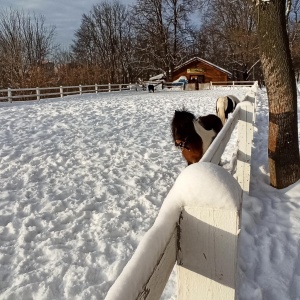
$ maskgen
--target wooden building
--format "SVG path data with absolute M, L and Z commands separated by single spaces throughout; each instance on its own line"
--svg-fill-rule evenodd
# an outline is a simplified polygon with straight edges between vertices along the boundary
M 186 76 L 188 81 L 188 85 L 195 83 L 195 88 L 198 89 L 198 83 L 208 83 L 212 81 L 228 81 L 229 77 L 232 76 L 230 72 L 207 61 L 198 57 L 194 57 L 189 60 L 175 68 L 173 74 L 172 81 L 177 80 L 181 76 Z

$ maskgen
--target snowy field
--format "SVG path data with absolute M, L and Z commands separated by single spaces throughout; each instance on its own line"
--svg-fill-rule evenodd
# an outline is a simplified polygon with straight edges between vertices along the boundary
M 215 112 L 215 101 L 219 95 L 233 94 L 242 100 L 248 89 L 239 90 L 187 91 L 132 92 L 93 94 L 22 104 L 0 104 L 0 299 L 73 299 L 104 299 L 107 292 L 133 253 L 144 234 L 152 225 L 165 198 L 177 177 L 186 165 L 180 153 L 174 146 L 171 139 L 170 124 L 174 111 L 184 106 L 197 116 Z M 300 222 L 300 183 L 281 191 L 273 190 L 268 184 L 267 151 L 267 135 L 268 115 L 266 92 L 261 90 L 257 113 L 257 124 L 255 128 L 252 166 L 253 178 L 251 185 L 252 193 L 244 207 L 239 264 L 239 299 L 300 299 L 300 246 L 299 242 Z M 225 169 L 233 173 L 237 136 L 233 135 L 222 160 Z M 176 299 L 176 279 L 173 271 L 162 299 Z

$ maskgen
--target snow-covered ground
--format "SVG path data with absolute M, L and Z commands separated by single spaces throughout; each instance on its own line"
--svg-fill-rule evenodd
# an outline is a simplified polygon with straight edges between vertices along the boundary
M 25 103 L 0 104 L 0 299 L 104 299 L 105 295 L 132 255 L 143 236 L 152 225 L 165 198 L 177 177 L 187 165 L 171 141 L 170 122 L 175 110 L 184 106 L 197 116 L 215 112 L 215 101 L 219 95 L 233 94 L 243 99 L 248 89 L 239 90 L 185 91 L 131 92 L 94 94 Z M 244 205 L 239 259 L 240 299 L 298 299 L 300 295 L 300 261 L 299 257 L 300 207 L 300 182 L 282 191 L 273 190 L 268 184 L 267 145 L 268 112 L 266 91 L 260 91 L 255 127 L 252 166 L 251 196 Z M 236 135 L 234 134 L 222 159 L 225 170 L 232 172 L 236 148 Z M 176 279 L 173 271 L 162 299 L 176 299 Z

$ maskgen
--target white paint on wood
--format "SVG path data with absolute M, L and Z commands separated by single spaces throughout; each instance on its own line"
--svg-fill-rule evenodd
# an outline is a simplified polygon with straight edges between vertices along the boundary
M 209 83 L 199 83 L 199 90 L 206 90 L 210 89 L 211 84 Z
M 239 211 L 223 210 L 201 207 L 185 207 L 182 213 L 182 218 L 180 222 L 180 239 L 178 257 L 178 281 L 178 300 L 227 300 L 235 298 L 235 276 L 237 257 L 237 243 L 239 228 Z
M 253 127 L 255 120 L 255 113 L 258 85 L 255 83 L 243 101 L 238 104 L 232 115 L 225 124 L 225 125 L 208 149 L 200 161 L 203 162 L 212 162 L 218 164 L 234 129 L 238 122 L 238 143 L 237 164 L 237 168 L 236 172 L 238 181 L 244 192 L 249 193 L 251 172 L 251 155 L 253 136 Z
M 59 90 L 60 88 L 60 96 L 62 99 L 64 94 L 63 91 L 63 86 L 60 86 Z
M 250 183 L 251 161 L 251 152 L 253 137 L 253 131 L 254 109 L 254 98 L 248 97 L 247 101 L 241 103 L 239 120 L 238 127 L 238 144 L 237 165 L 237 169 L 236 173 L 237 175 L 237 179 L 243 190 L 245 192 L 249 193 Z
M 238 121 L 239 113 L 239 105 L 238 105 L 231 118 L 229 118 L 222 129 L 209 147 L 208 149 L 203 156 L 200 161 L 203 162 L 211 162 L 217 164 L 219 163 L 222 155 L 234 129 Z
M 224 87 L 230 87 L 235 88 L 235 87 L 239 88 L 244 87 L 251 87 L 257 83 L 258 82 L 248 81 L 220 81 L 218 82 L 210 82 L 212 88 L 217 89 L 215 88 Z M 236 84 L 237 83 L 239 84 Z
M 141 299 L 154 300 L 159 300 L 162 293 L 175 264 L 176 260 L 177 250 L 177 228 L 175 228 L 171 238 L 166 247 L 164 252 L 163 252 L 162 256 L 155 267 L 148 281 L 143 288 L 143 291 L 138 295 L 136 299 L 143 300 Z

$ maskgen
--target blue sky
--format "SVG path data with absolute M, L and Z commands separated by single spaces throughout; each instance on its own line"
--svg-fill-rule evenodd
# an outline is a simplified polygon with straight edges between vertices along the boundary
M 56 28 L 55 44 L 59 44 L 66 50 L 74 37 L 74 31 L 78 29 L 81 23 L 81 18 L 83 13 L 88 13 L 91 9 L 93 5 L 99 3 L 101 0 L 56 0 L 0 0 L 0 7 L 5 9 L 11 7 L 15 9 L 33 12 L 37 15 L 44 15 L 46 25 L 54 25 Z M 126 4 L 132 4 L 134 0 L 120 0 L 121 3 Z

